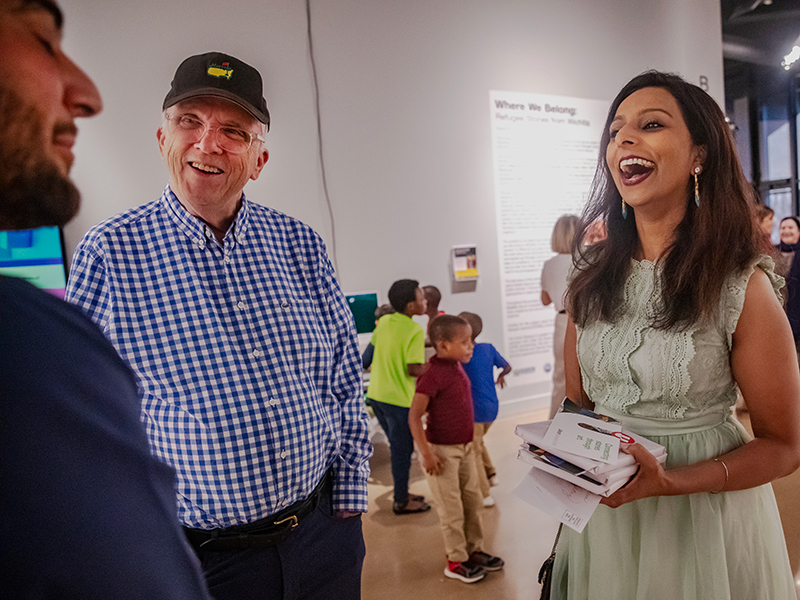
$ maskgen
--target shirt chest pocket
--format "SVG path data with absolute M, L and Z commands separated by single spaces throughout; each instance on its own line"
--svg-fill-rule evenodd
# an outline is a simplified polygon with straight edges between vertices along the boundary
M 266 346 L 270 348 L 274 357 L 292 367 L 307 370 L 329 361 L 330 351 L 327 333 L 317 304 L 307 299 L 288 296 L 271 298 L 261 306 L 261 315 L 259 315 L 259 331 Z

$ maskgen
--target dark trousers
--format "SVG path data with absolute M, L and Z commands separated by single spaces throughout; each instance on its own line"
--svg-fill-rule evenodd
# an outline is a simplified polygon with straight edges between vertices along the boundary
M 414 448 L 413 438 L 408 423 L 409 409 L 402 407 L 377 401 L 369 398 L 369 404 L 372 408 L 389 441 L 392 472 L 394 487 L 394 502 L 405 503 L 408 499 L 409 474 L 411 463 L 411 458 Z
M 215 600 L 317 600 L 321 598 L 332 600 L 360 600 L 361 574 L 365 550 L 360 515 L 343 519 L 332 516 L 330 492 L 323 494 L 315 511 L 293 530 L 287 539 L 275 546 L 233 551 L 197 551 L 211 594 Z

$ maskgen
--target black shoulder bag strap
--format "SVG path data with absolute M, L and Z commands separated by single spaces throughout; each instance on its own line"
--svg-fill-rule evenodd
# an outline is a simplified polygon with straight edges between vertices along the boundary
M 538 576 L 538 581 L 542 586 L 541 591 L 540 600 L 550 600 L 552 579 L 552 575 L 556 553 L 557 546 L 563 525 L 563 523 L 559 525 L 559 526 L 550 556 L 545 560 L 540 569 Z

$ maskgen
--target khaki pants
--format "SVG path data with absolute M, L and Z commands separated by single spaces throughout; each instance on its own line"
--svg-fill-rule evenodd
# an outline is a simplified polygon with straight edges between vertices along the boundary
M 483 509 L 482 500 L 475 463 L 475 455 L 472 443 L 456 445 L 431 445 L 433 450 L 442 459 L 442 473 L 435 476 L 425 474 L 433 496 L 444 539 L 445 548 L 448 560 L 456 562 L 466 561 L 472 552 L 483 549 L 481 513 Z
M 475 452 L 475 460 L 480 490 L 484 499 L 490 495 L 490 484 L 489 479 L 496 474 L 496 470 L 489 455 L 484 443 L 484 436 L 492 425 L 491 421 L 486 423 L 475 423 L 473 443 Z

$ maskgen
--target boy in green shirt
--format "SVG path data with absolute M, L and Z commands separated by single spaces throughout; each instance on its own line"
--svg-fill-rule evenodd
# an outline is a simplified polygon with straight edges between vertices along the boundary
M 392 284 L 388 294 L 390 303 L 396 312 L 380 318 L 371 338 L 374 349 L 367 399 L 389 440 L 394 488 L 393 510 L 395 514 L 406 514 L 428 511 L 430 507 L 421 496 L 408 494 L 409 473 L 414 444 L 408 423 L 408 416 L 415 389 L 415 378 L 422 374 L 424 367 L 424 348 L 425 334 L 421 326 L 412 320 L 413 315 L 425 314 L 426 302 L 424 294 L 416 280 L 404 279 Z

